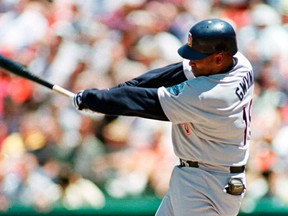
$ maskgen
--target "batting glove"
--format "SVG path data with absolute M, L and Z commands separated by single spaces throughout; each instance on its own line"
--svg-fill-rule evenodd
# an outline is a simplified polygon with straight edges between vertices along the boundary
M 85 90 L 83 90 L 79 92 L 74 95 L 73 99 L 73 103 L 74 107 L 78 110 L 82 110 L 86 108 L 82 102 L 82 98 L 83 92 Z

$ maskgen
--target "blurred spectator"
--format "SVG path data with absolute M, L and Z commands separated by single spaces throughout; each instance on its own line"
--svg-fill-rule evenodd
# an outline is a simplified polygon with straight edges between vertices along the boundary
M 34 43 L 37 42 L 43 38 L 47 32 L 48 23 L 45 14 L 45 8 L 44 1 L 36 1 L 20 0 L 14 3 L 14 9 L 4 12 L 0 19 L 0 45 L 1 49 L 0 52 L 15 54 L 17 53 L 13 53 L 21 50 L 28 47 Z
M 39 211 L 47 211 L 54 207 L 55 203 L 59 200 L 61 193 L 59 186 L 52 181 L 48 176 L 46 176 L 42 169 L 39 165 L 37 159 L 33 154 L 26 153 L 21 156 L 17 157 L 14 161 L 7 161 L 10 167 L 10 170 L 5 170 L 9 172 L 7 172 L 2 182 L 2 190 L 8 199 L 12 204 L 24 205 L 29 207 L 34 208 Z
M 251 23 L 242 27 L 238 29 L 238 35 L 239 47 L 242 52 L 245 52 L 252 61 L 252 63 L 256 64 L 255 72 L 257 77 L 259 73 L 257 66 L 260 64 L 263 64 L 267 61 L 278 61 L 285 57 L 285 60 L 288 56 L 287 47 L 288 49 L 288 43 L 287 39 L 288 35 L 284 28 L 281 25 L 281 17 L 274 8 L 266 4 L 257 4 L 252 7 L 250 14 L 251 18 Z
M 93 167 L 94 161 L 103 156 L 106 152 L 107 148 L 95 135 L 97 123 L 90 118 L 86 117 L 83 117 L 79 130 L 80 132 L 80 136 L 79 145 L 75 147 L 70 157 L 71 157 L 72 164 L 76 172 L 83 176 L 85 178 L 92 180 L 96 183 L 98 178 L 93 171 Z
M 63 194 L 61 198 L 61 201 L 64 207 L 71 210 L 71 209 L 90 208 L 102 208 L 105 204 L 105 199 L 104 195 L 98 187 L 91 181 L 82 177 L 78 173 L 73 171 L 69 166 L 63 166 L 60 172 L 59 179 L 59 183 L 63 190 Z

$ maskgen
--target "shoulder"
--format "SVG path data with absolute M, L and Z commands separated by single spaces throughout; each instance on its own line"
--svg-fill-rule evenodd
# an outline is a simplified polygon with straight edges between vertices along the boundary
M 239 51 L 234 55 L 234 59 L 236 62 L 236 66 L 235 64 L 236 69 L 245 68 L 249 70 L 252 70 L 252 66 L 250 61 L 240 52 Z

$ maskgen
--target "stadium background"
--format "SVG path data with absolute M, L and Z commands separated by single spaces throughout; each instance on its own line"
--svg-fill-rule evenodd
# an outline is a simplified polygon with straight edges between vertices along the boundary
M 145 0 L 2 0 L 0 3 L 0 54 L 22 63 L 37 75 L 75 92 L 85 88 L 107 88 L 127 80 L 153 68 L 181 60 L 176 51 L 181 44 L 186 42 L 187 32 L 195 22 L 210 17 L 226 19 L 233 24 L 237 32 L 239 50 L 245 54 L 253 63 L 256 79 L 252 126 L 251 156 L 248 164 L 247 177 L 249 190 L 243 203 L 240 215 L 288 215 L 288 147 L 287 143 L 288 131 L 288 105 L 287 101 L 288 79 L 288 0 L 162 0 L 155 1 Z M 35 84 L 9 74 L 0 69 L 0 215 L 153 215 L 163 195 L 167 189 L 172 166 L 178 162 L 173 153 L 170 138 L 170 129 L 169 124 L 157 121 L 128 117 L 113 117 L 96 114 L 91 118 L 74 110 L 70 101 Z

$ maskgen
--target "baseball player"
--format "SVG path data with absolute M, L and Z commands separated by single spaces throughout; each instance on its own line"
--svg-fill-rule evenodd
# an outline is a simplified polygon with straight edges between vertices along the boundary
M 178 52 L 184 61 L 150 71 L 136 78 L 109 89 L 100 90 L 94 89 L 88 89 L 78 92 L 73 99 L 74 106 L 80 110 L 89 109 L 96 112 L 115 115 L 134 116 L 172 122 L 172 140 L 175 153 L 179 159 L 179 165 L 174 167 L 170 181 L 170 187 L 157 211 L 156 216 L 199 216 L 210 215 L 233 216 L 238 214 L 246 188 L 245 175 L 245 165 L 247 161 L 249 148 L 251 112 L 253 89 L 253 72 L 251 64 L 237 49 L 236 35 L 232 26 L 226 21 L 219 19 L 208 19 L 196 23 L 190 30 L 188 36 L 188 43 L 179 48 Z

